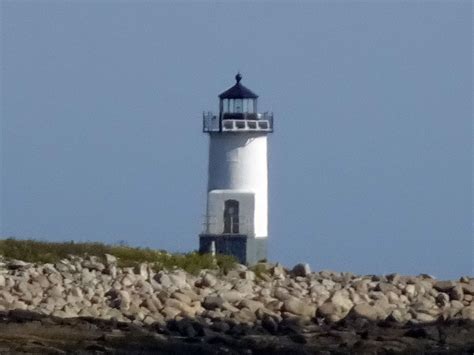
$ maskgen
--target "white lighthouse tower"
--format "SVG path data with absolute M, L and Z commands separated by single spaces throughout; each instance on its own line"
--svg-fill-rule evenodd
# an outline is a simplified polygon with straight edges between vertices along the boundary
M 237 84 L 219 95 L 219 114 L 203 113 L 203 131 L 209 134 L 209 157 L 207 207 L 203 232 L 200 236 L 200 252 L 210 252 L 215 249 L 216 253 L 233 255 L 243 264 L 253 264 L 267 257 L 268 221 L 268 180 L 267 135 L 273 132 L 273 113 L 257 113 L 257 95 L 241 84 L 242 77 L 239 72 L 235 77 Z

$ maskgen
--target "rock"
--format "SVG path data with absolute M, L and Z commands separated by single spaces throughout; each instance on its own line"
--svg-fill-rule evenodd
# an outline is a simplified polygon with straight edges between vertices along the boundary
M 424 313 L 418 313 L 416 314 L 416 318 L 419 322 L 426 323 L 430 323 L 436 321 L 437 318 L 431 315 Z
M 172 286 L 172 282 L 168 274 L 163 271 L 160 271 L 155 275 L 153 279 L 164 287 L 167 288 L 171 287 Z
M 405 294 L 405 295 L 409 297 L 409 298 L 413 298 L 414 297 L 416 293 L 416 289 L 414 285 L 413 284 L 409 284 L 407 285 L 406 286 L 404 290 Z
M 256 315 L 250 309 L 244 308 L 237 312 L 232 314 L 233 318 L 239 322 L 243 323 L 247 323 L 251 324 L 255 322 L 256 320 Z
M 0 276 L 0 289 L 4 288 L 6 286 L 6 282 L 5 278 L 1 273 Z
M 296 298 L 292 297 L 283 302 L 283 310 L 290 313 L 298 315 L 313 317 L 315 316 L 316 310 L 316 305 L 306 303 Z
M 462 286 L 459 284 L 458 283 L 455 287 L 450 290 L 450 298 L 453 300 L 462 301 L 464 297 L 464 294 Z
M 184 288 L 186 288 L 188 285 L 186 281 L 186 273 L 181 270 L 176 270 L 169 274 L 169 278 L 171 282 L 171 284 L 179 289 Z
M 192 301 L 191 298 L 180 292 L 174 292 L 171 296 L 171 297 L 176 299 L 182 302 L 183 303 L 190 305 Z
M 168 319 L 173 319 L 182 312 L 181 311 L 181 310 L 171 307 L 165 306 L 161 311 L 161 312 L 165 318 L 165 319 L 170 320 Z
M 292 275 L 297 276 L 305 277 L 308 276 L 311 272 L 311 270 L 309 264 L 305 263 L 301 263 L 296 265 L 295 265 L 291 271 Z
M 289 292 L 286 288 L 280 287 L 276 287 L 274 291 L 274 297 L 279 300 L 284 301 L 290 298 L 291 296 Z
M 13 310 L 17 309 L 22 310 L 27 310 L 28 308 L 27 304 L 25 302 L 21 301 L 19 301 L 15 300 L 15 302 L 14 300 L 10 306 L 10 309 Z
M 463 308 L 461 312 L 461 315 L 463 319 L 467 320 L 474 321 L 474 305 L 471 305 L 471 306 Z
M 282 265 L 281 266 L 278 262 L 271 270 L 272 277 L 273 276 L 279 278 L 284 278 L 286 274 L 285 270 Z
M 130 287 L 135 284 L 136 280 L 134 275 L 128 274 L 127 274 L 122 278 L 121 282 L 122 286 L 126 287 Z
M 81 276 L 82 282 L 86 284 L 91 282 L 96 279 L 96 276 L 94 271 L 90 271 L 89 269 L 84 268 L 81 272 Z
M 47 276 L 47 280 L 53 285 L 59 285 L 63 283 L 63 277 L 58 273 L 52 273 Z
M 138 273 L 142 278 L 146 280 L 149 276 L 148 271 L 148 264 L 146 263 L 140 263 L 138 267 Z
M 118 260 L 117 259 L 116 257 L 110 254 L 105 254 L 106 264 L 109 265 L 116 265 Z
M 233 305 L 226 301 L 222 304 L 221 308 L 224 310 L 226 310 L 232 313 L 235 313 L 239 311 L 239 308 L 234 307 Z
M 234 290 L 230 290 L 228 291 L 222 292 L 220 293 L 220 297 L 226 301 L 227 301 L 233 304 L 239 302 L 243 299 L 244 299 L 245 295 L 238 291 Z
M 340 291 L 336 291 L 331 298 L 331 303 L 335 305 L 337 309 L 339 309 L 341 313 L 345 313 L 349 312 L 353 305 L 346 290 L 342 290 Z
M 254 272 L 250 270 L 248 270 L 240 272 L 240 277 L 245 280 L 254 281 L 256 278 L 255 272 Z
M 464 283 L 462 284 L 461 285 L 462 289 L 464 293 L 465 294 L 474 295 L 474 283 Z
M 212 287 L 217 284 L 217 279 L 214 275 L 210 273 L 206 273 L 202 278 L 201 280 L 201 284 L 205 287 Z
M 457 285 L 456 282 L 452 281 L 438 281 L 434 283 L 433 287 L 438 291 L 448 293 Z
M 448 294 L 441 292 L 436 296 L 436 304 L 440 307 L 444 307 L 447 305 L 449 305 L 449 298 Z
M 318 317 L 322 317 L 330 322 L 336 322 L 342 319 L 343 317 L 338 310 L 337 310 L 335 305 L 328 301 L 323 304 L 317 308 L 317 313 L 316 313 Z
M 400 291 L 397 287 L 390 283 L 383 282 L 379 282 L 381 283 L 378 283 L 375 289 L 376 291 L 380 291 L 385 294 L 389 294 L 387 293 L 392 292 L 399 295 Z
M 370 305 L 366 303 L 361 303 L 359 304 L 358 304 L 353 307 L 348 315 L 349 317 L 358 318 L 363 318 L 367 319 L 371 321 L 377 321 L 379 318 L 379 313 L 375 307 Z
M 269 315 L 265 315 L 262 320 L 261 323 L 263 328 L 267 330 L 268 332 L 272 334 L 276 334 L 278 330 L 278 324 L 274 317 L 273 317 Z
M 388 319 L 396 322 L 402 324 L 407 322 L 407 321 L 411 319 L 411 314 L 410 316 L 407 312 L 403 312 L 403 311 L 399 309 L 396 309 L 392 311 L 389 316 Z
M 10 311 L 9 311 L 8 315 L 11 320 L 24 322 L 25 321 L 31 321 L 40 320 L 44 317 L 42 315 L 28 310 L 22 309 L 14 309 Z
M 83 268 L 86 268 L 90 270 L 93 270 L 101 272 L 105 269 L 105 265 L 96 260 L 96 258 L 91 258 L 91 260 L 84 260 L 81 265 L 82 265 Z
M 254 300 L 248 299 L 243 299 L 239 304 L 239 308 L 247 308 L 251 310 L 251 311 L 255 313 L 258 309 L 263 308 L 265 308 L 264 304 L 262 302 Z
M 464 304 L 461 302 L 456 300 L 452 300 L 451 302 L 450 300 L 450 304 L 451 308 L 456 309 L 460 309 L 464 308 Z
M 128 310 L 130 306 L 131 302 L 131 297 L 129 293 L 127 291 L 123 290 L 118 292 L 119 300 L 120 300 L 120 304 L 119 306 L 121 310 Z
M 400 280 L 400 275 L 397 273 L 393 273 L 386 276 L 386 279 L 393 284 L 397 284 Z
M 222 307 L 223 303 L 224 303 L 224 299 L 218 296 L 206 296 L 202 304 L 204 308 L 211 310 L 217 309 Z
M 31 263 L 23 262 L 25 261 L 17 260 L 14 259 L 7 262 L 7 268 L 11 270 L 22 270 L 29 269 L 32 265 Z

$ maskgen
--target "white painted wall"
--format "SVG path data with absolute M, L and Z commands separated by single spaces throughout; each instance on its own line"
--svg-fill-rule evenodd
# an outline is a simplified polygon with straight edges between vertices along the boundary
M 209 157 L 208 192 L 215 190 L 232 190 L 252 192 L 255 196 L 254 223 L 254 233 L 255 237 L 268 237 L 268 186 L 267 137 L 265 133 L 243 132 L 237 133 L 210 133 Z M 240 213 L 245 215 L 245 211 L 241 208 Z

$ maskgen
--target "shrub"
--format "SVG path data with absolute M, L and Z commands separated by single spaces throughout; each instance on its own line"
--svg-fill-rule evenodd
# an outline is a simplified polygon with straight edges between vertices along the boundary
M 71 255 L 84 257 L 85 256 L 97 256 L 104 262 L 106 253 L 116 256 L 121 267 L 132 267 L 144 262 L 155 264 L 155 270 L 166 269 L 180 268 L 188 272 L 196 274 L 203 269 L 218 269 L 225 273 L 229 271 L 236 263 L 235 258 L 225 255 L 217 255 L 213 257 L 209 254 L 201 254 L 197 252 L 171 254 L 162 250 L 156 250 L 148 248 L 140 248 L 127 246 L 123 244 L 119 245 L 110 245 L 93 242 L 78 243 L 72 242 L 47 242 L 34 240 L 30 239 L 26 240 L 19 240 L 11 238 L 0 240 L 0 255 L 8 259 L 19 259 L 27 262 L 40 263 L 54 263 Z

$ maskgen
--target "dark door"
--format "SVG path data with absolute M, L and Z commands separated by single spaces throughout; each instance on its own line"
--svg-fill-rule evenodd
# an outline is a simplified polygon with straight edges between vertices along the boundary
M 224 233 L 229 234 L 239 234 L 239 202 L 235 200 L 225 200 L 224 221 Z

